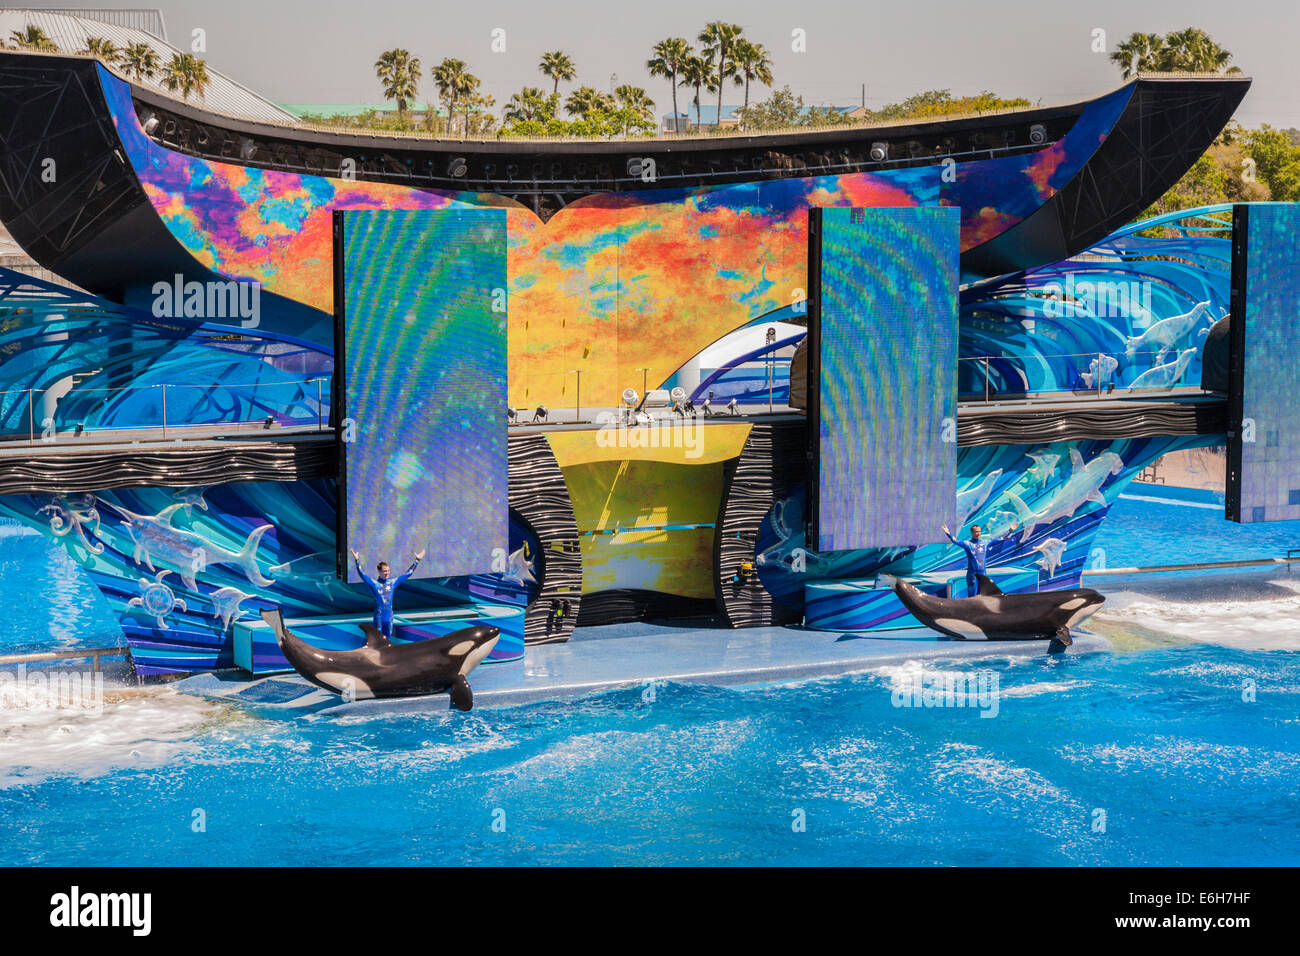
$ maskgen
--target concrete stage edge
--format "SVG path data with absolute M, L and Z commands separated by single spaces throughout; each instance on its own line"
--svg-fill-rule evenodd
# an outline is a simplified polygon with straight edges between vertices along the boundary
M 722 628 L 676 628 L 635 623 L 580 628 L 568 643 L 530 646 L 524 660 L 479 666 L 470 676 L 475 707 L 510 706 L 664 682 L 735 686 L 804 680 L 865 671 L 910 660 L 976 662 L 1045 655 L 1048 641 L 965 642 L 939 638 L 926 629 L 899 630 L 886 637 L 813 631 L 790 627 Z M 179 691 L 250 708 L 270 717 L 318 714 L 361 716 L 448 710 L 448 695 L 346 702 L 292 674 L 251 680 L 241 672 L 228 671 L 191 676 L 172 685 Z M 1098 635 L 1077 631 L 1068 655 L 1112 650 L 1111 642 Z

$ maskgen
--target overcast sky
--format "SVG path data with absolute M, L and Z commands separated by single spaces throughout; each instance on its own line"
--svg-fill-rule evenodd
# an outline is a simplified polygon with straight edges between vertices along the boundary
M 372 103 L 382 99 L 372 66 L 380 52 L 400 45 L 421 58 L 426 72 L 420 95 L 434 92 L 427 68 L 448 55 L 464 59 L 499 105 L 523 85 L 544 85 L 536 66 L 542 52 L 561 48 L 577 61 L 578 82 L 609 89 L 611 77 L 645 87 L 662 114 L 670 106 L 668 83 L 648 76 L 643 66 L 654 43 L 668 36 L 694 37 L 708 19 L 736 22 L 772 52 L 777 88 L 787 83 L 811 105 L 858 103 L 865 83 L 867 106 L 877 107 L 926 89 L 951 88 L 957 95 L 989 90 L 1047 104 L 1087 98 L 1119 85 L 1119 74 L 1104 54 L 1092 52 L 1093 30 L 1104 30 L 1110 49 L 1132 31 L 1163 32 L 1198 25 L 1234 54 L 1234 62 L 1256 81 L 1237 116 L 1245 125 L 1300 126 L 1300 4 L 1292 0 L 990 0 L 980 3 L 958 0 L 803 0 L 781 3 L 765 0 L 521 0 L 465 2 L 458 0 L 166 0 L 160 3 L 172 44 L 187 49 L 193 28 L 204 28 L 210 65 L 275 101 L 291 103 Z M 797 28 L 806 32 L 806 53 L 791 50 L 791 34 Z M 493 30 L 504 29 L 505 52 L 492 52 Z M 740 93 L 729 88 L 723 102 L 740 102 Z M 35 2 L 28 7 L 57 7 L 65 4 Z

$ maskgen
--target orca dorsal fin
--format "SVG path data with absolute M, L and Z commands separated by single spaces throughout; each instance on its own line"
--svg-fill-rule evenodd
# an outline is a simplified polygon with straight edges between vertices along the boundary
M 366 636 L 366 646 L 372 648 L 382 648 L 391 646 L 391 642 L 376 628 L 371 624 L 367 623 L 363 623 L 361 627 Z
M 1004 593 L 990 578 L 985 575 L 976 575 L 978 583 L 978 596 L 1000 596 Z

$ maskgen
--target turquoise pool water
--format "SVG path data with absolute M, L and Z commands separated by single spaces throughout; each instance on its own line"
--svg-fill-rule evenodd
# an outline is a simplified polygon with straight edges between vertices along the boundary
M 395 717 L 277 720 L 159 688 L 109 690 L 102 714 L 40 705 L 0 709 L 0 863 L 77 864 L 764 864 L 1300 864 L 1300 652 L 1300 590 L 1277 578 L 1248 602 L 1208 581 L 1192 601 L 1120 594 L 1094 621 L 1118 652 L 989 662 L 998 689 L 996 717 L 980 717 L 980 707 L 897 707 L 894 682 L 917 673 L 920 663 L 814 682 L 740 690 L 672 684 L 521 707 Z M 24 619 L 17 642 L 104 642 L 102 609 L 39 537 L 7 540 L 0 570 L 0 600 L 24 608 L 35 575 L 63 604 Z M 1214 537 L 1223 521 L 1203 521 L 1195 509 L 1122 499 L 1098 544 L 1121 555 L 1107 563 L 1152 563 L 1159 548 L 1188 555 L 1186 534 Z M 974 664 L 925 664 L 922 672 L 975 673 Z M 1236 544 L 1273 554 L 1281 539 Z
M 1295 809 L 1300 793 L 1300 655 L 1191 645 L 1156 650 L 996 663 L 1001 695 L 997 717 L 984 719 L 975 708 L 895 708 L 890 672 L 745 691 L 678 685 L 659 687 L 649 703 L 638 689 L 555 703 L 413 717 L 284 722 L 253 717 L 165 692 L 109 704 L 108 722 L 66 717 L 28 729 L 23 750 L 35 765 L 15 766 L 11 750 L 0 796 L 0 862 L 8 864 L 526 864 L 1293 864 L 1300 861 Z M 1255 681 L 1256 700 L 1242 701 L 1245 680 Z

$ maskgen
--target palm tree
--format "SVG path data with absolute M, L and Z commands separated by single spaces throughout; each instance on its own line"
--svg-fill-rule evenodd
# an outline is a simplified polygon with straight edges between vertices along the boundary
M 163 84 L 172 91 L 181 90 L 183 99 L 187 99 L 192 91 L 202 100 L 209 78 L 205 62 L 189 53 L 176 53 L 164 69 Z
M 674 119 L 674 132 L 680 132 L 679 125 L 677 97 L 678 76 L 687 58 L 691 56 L 690 44 L 683 38 L 667 38 L 654 46 L 652 59 L 647 61 L 646 66 L 651 76 L 669 78 L 672 91 L 672 107 Z
M 626 136 L 633 121 L 633 116 L 637 120 L 650 123 L 653 128 L 655 102 L 649 98 L 645 90 L 639 87 L 625 84 L 617 87 L 614 91 L 614 95 L 620 106 L 622 132 Z
M 465 106 L 463 115 L 464 119 L 463 131 L 468 137 L 470 124 L 470 109 L 475 95 L 481 84 L 481 79 L 467 72 L 462 75 L 458 91 L 460 97 Z
M 374 65 L 377 77 L 383 85 L 385 99 L 396 101 L 400 121 L 404 121 L 406 108 L 417 96 L 421 70 L 421 64 L 418 57 L 413 57 L 406 49 L 396 48 L 382 54 Z
M 116 65 L 121 59 L 124 53 L 112 41 L 101 38 L 87 38 L 85 49 L 79 51 L 84 55 L 94 56 L 109 66 Z
M 539 88 L 525 87 L 519 92 L 514 94 L 506 105 L 503 114 L 505 121 L 529 121 L 545 117 L 549 118 L 550 108 L 549 97 Z
M 560 51 L 544 53 L 539 64 L 539 70 L 546 76 L 554 80 L 553 94 L 558 94 L 558 83 L 562 80 L 567 82 L 572 81 L 576 78 L 576 66 L 568 55 Z
M 576 116 L 585 120 L 590 118 L 591 114 L 599 110 L 607 110 L 613 108 L 614 102 L 610 94 L 601 91 L 588 86 L 582 86 L 572 92 L 565 102 L 565 109 L 572 116 Z
M 744 86 L 744 109 L 748 107 L 751 80 L 756 80 L 770 87 L 773 82 L 772 61 L 769 53 L 763 45 L 742 38 L 735 45 L 733 56 L 737 72 L 734 83 Z
M 1195 72 L 1218 73 L 1223 71 L 1232 57 L 1231 53 L 1217 44 L 1202 29 L 1190 27 L 1164 35 L 1160 61 L 1161 70 L 1169 72 Z
M 726 77 L 734 73 L 735 67 L 732 57 L 733 48 L 742 35 L 742 26 L 715 21 L 706 25 L 697 38 L 704 48 L 704 57 L 708 60 L 716 59 L 717 66 L 714 75 L 718 92 L 716 124 L 721 127 L 722 87 Z
M 161 63 L 156 52 L 147 43 L 134 43 L 128 45 L 122 53 L 119 61 L 124 71 L 138 80 L 145 79 L 152 79 L 161 67 Z
M 1157 34 L 1135 32 L 1117 46 L 1110 55 L 1109 59 L 1121 69 L 1123 78 L 1126 80 L 1146 69 L 1155 69 L 1164 43 L 1163 38 Z
M 10 38 L 19 49 L 53 52 L 58 52 L 58 47 L 44 32 L 40 27 L 29 24 L 21 31 L 15 31 L 11 32 Z
M 681 78 L 679 85 L 694 89 L 695 93 L 693 101 L 697 111 L 697 132 L 702 129 L 701 110 L 701 88 L 707 84 L 712 90 L 712 66 L 703 56 L 691 55 L 684 61 L 680 70 Z
M 451 133 L 455 115 L 455 108 L 457 100 L 465 88 L 467 74 L 467 65 L 464 61 L 453 58 L 446 58 L 431 70 L 431 74 L 438 87 L 440 99 L 448 106 L 448 132 Z

